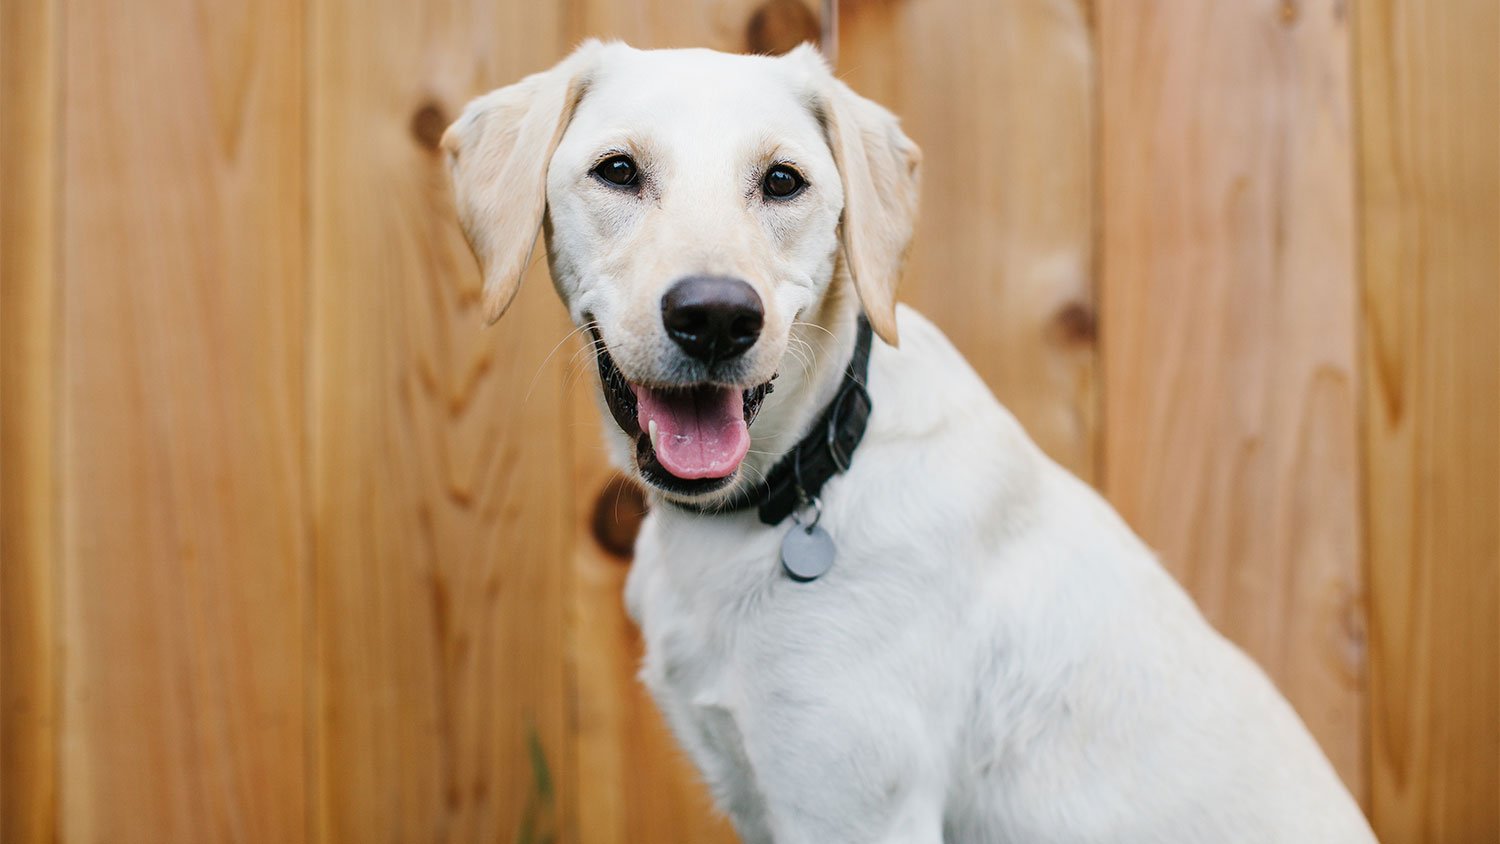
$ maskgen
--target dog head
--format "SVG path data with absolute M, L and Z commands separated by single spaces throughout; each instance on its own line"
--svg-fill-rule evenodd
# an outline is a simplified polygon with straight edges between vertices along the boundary
M 708 500 L 734 486 L 751 445 L 751 430 L 772 383 L 783 370 L 798 369 L 796 377 L 781 380 L 776 404 L 812 380 L 808 330 L 824 331 L 836 279 L 848 277 L 875 331 L 895 345 L 895 291 L 915 215 L 919 153 L 891 114 L 836 80 L 819 54 L 806 45 L 781 58 L 688 50 L 643 51 L 591 40 L 553 68 L 474 100 L 444 136 L 462 227 L 483 272 L 483 306 L 490 322 L 502 316 L 514 297 L 540 230 L 545 229 L 552 278 L 575 323 L 590 332 L 598 357 L 603 399 L 620 430 L 620 443 L 644 481 L 674 498 Z

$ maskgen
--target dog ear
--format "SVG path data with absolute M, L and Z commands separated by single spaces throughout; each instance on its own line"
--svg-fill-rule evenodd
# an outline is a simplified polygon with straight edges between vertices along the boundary
M 913 232 L 919 197 L 921 150 L 901 130 L 898 118 L 885 108 L 861 96 L 833 76 L 823 59 L 809 46 L 795 50 L 803 61 L 815 61 L 822 79 L 821 94 L 815 98 L 815 108 L 823 122 L 840 175 L 845 196 L 840 232 L 847 267 L 873 330 L 892 347 L 898 343 L 895 309 L 897 288 Z
M 546 209 L 546 179 L 549 162 L 586 87 L 601 44 L 591 39 L 550 70 L 537 73 L 471 101 L 442 137 L 441 144 L 446 153 L 461 226 L 483 274 L 483 307 L 486 323 L 493 323 L 505 312 L 513 300 L 534 249 Z

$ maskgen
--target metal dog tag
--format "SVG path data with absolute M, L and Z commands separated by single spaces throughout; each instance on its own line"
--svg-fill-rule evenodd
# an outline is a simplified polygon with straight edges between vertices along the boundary
M 829 571 L 836 555 L 836 547 L 830 535 L 814 523 L 806 526 L 795 524 L 784 538 L 781 547 L 781 562 L 788 576 L 797 582 L 807 582 L 817 579 Z

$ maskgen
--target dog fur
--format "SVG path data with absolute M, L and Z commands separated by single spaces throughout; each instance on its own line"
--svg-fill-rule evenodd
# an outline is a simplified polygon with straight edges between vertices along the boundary
M 750 282 L 765 304 L 765 329 L 730 375 L 746 387 L 777 377 L 733 485 L 693 503 L 709 505 L 762 474 L 795 444 L 839 385 L 862 310 L 878 333 L 867 382 L 876 409 L 850 469 L 825 487 L 820 525 L 838 542 L 837 562 L 824 578 L 800 584 L 781 573 L 777 549 L 790 524 L 767 528 L 751 511 L 707 515 L 674 506 L 682 496 L 653 488 L 625 598 L 648 646 L 641 677 L 745 842 L 1373 842 L 1359 809 L 1291 707 L 1251 661 L 1208 625 L 1183 591 L 1098 494 L 1043 455 L 938 329 L 894 298 L 916 211 L 920 155 L 891 114 L 840 83 L 808 46 L 783 57 L 733 56 L 702 50 L 644 51 L 591 41 L 555 67 L 475 100 L 445 136 L 462 224 L 483 270 L 486 316 L 498 319 L 512 300 L 539 230 L 545 227 L 552 278 L 576 325 L 598 331 L 622 373 L 638 384 L 675 384 L 706 376 L 679 355 L 662 329 L 659 302 L 671 281 L 692 274 L 730 275 Z M 794 161 L 809 185 L 795 202 L 771 203 L 754 194 L 757 176 L 772 161 Z M 610 189 L 588 174 L 603 155 L 628 150 L 647 174 L 635 194 Z M 626 472 L 636 471 L 631 441 L 608 422 L 613 457 Z

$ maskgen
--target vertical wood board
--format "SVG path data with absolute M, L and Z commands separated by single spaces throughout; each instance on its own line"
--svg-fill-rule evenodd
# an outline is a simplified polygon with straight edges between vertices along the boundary
M 1264 666 L 1304 719 L 1356 796 L 1364 791 L 1362 688 L 1365 659 L 1358 495 L 1356 321 L 1348 7 L 1342 0 L 1228 3 L 1157 0 L 1136 5 L 1102 4 L 1098 7 L 1102 148 L 1102 353 L 1105 425 L 1103 489 L 1193 595 L 1210 620 Z
M 1374 825 L 1383 842 L 1500 842 L 1500 339 L 1500 7 L 1490 0 L 1425 1 L 1370 0 L 1356 9 L 1363 280 L 1362 366 L 1367 390 L 1363 408 L 1370 593 L 1371 664 L 1369 741 Z
M 541 841 L 547 833 L 571 838 L 566 790 L 571 758 L 564 651 L 568 502 L 571 470 L 559 362 L 546 356 L 564 330 L 542 266 L 528 273 L 519 301 L 501 324 L 485 331 L 478 303 L 479 277 L 458 228 L 438 139 L 469 98 L 553 63 L 565 50 L 559 13 L 551 4 L 460 2 L 409 3 L 318 0 L 313 4 L 312 246 L 313 330 L 311 457 L 317 635 L 316 821 L 320 841 Z
M 538 253 L 515 308 L 493 329 L 481 328 L 477 271 L 457 229 L 437 139 L 468 98 L 550 66 L 583 37 L 624 38 L 633 44 L 779 52 L 821 31 L 816 0 L 478 2 L 145 0 L 134 5 L 15 0 L 0 11 L 0 839 L 8 841 L 734 841 L 639 681 L 640 639 L 621 602 L 629 558 L 613 551 L 642 506 L 607 467 L 589 355 L 573 340 Z M 1099 3 L 1082 0 L 843 0 L 837 72 L 858 91 L 891 108 L 925 151 L 923 208 L 902 297 L 937 321 L 1049 454 L 1102 488 L 1206 610 L 1287 692 L 1389 842 L 1500 841 L 1500 50 L 1500 8 L 1491 0 L 1337 0 Z
M 22 844 L 52 842 L 56 836 L 57 663 L 56 618 L 56 410 L 54 352 L 58 339 L 56 255 L 58 80 L 58 8 L 52 0 L 26 0 L 0 5 L 0 189 L 0 409 L 0 606 L 0 840 Z
M 639 495 L 613 484 L 604 443 L 592 357 L 575 342 L 568 344 L 574 436 L 573 453 L 576 492 L 572 516 L 573 572 L 570 658 L 573 683 L 577 762 L 576 787 L 580 840 L 591 842 L 727 842 L 736 840 L 726 820 L 715 811 L 706 788 L 667 729 L 663 718 L 636 677 L 643 649 L 637 629 L 624 612 L 623 593 L 629 559 L 603 550 L 594 536 L 598 523 L 634 522 L 644 508 Z M 574 37 L 619 38 L 642 49 L 701 46 L 734 52 L 777 51 L 818 35 L 817 15 L 797 0 L 760 4 L 737 0 L 717 0 L 684 10 L 680 4 L 651 2 L 634 6 L 586 1 L 575 24 Z
M 66 650 L 61 705 L 61 839 L 70 841 L 187 842 L 226 840 L 301 841 L 305 831 L 303 633 L 302 411 L 303 289 L 302 31 L 297 3 L 269 0 L 210 10 L 186 0 L 151 0 L 129 5 L 69 2 L 64 17 L 62 240 L 61 451 L 61 615 L 58 632 Z
M 923 189 L 917 229 L 900 295 L 943 329 L 1045 452 L 1088 481 L 1096 477 L 1098 384 L 1095 374 L 1094 233 L 1094 59 L 1086 10 L 1077 0 L 1017 0 L 1001 3 L 937 0 L 925 3 L 846 3 L 841 11 L 838 74 L 858 92 L 891 109 L 923 151 Z

